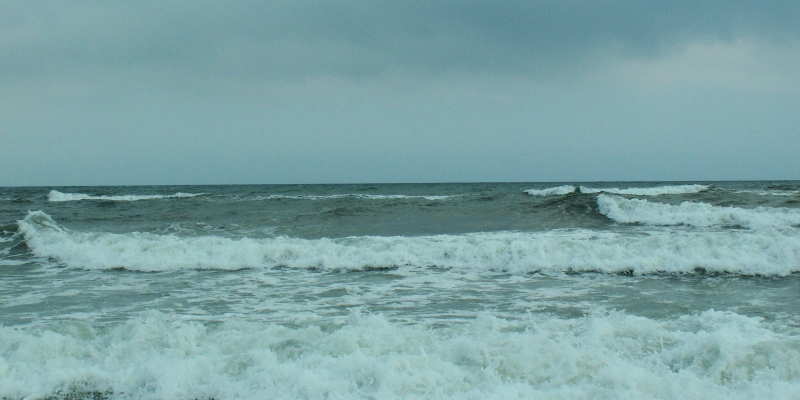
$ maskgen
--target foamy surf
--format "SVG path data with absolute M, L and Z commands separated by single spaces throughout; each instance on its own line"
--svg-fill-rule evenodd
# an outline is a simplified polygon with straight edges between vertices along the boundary
M 100 330 L 76 321 L 45 330 L 0 327 L 0 397 L 10 399 L 33 398 L 242 399 L 289 398 L 344 398 L 505 399 L 511 398 L 576 399 L 613 398 L 794 399 L 800 391 L 800 344 L 796 331 L 733 313 L 710 310 L 661 322 L 620 312 L 599 312 L 571 320 L 539 315 L 520 321 L 506 321 L 484 313 L 467 324 L 433 329 L 394 323 L 383 316 L 352 313 L 347 324 L 333 328 L 314 325 L 290 327 L 238 318 L 212 325 L 176 320 L 154 310 L 112 328 Z
M 10 259 L 0 259 L 0 266 L 12 266 L 23 265 L 29 262 L 29 261 L 24 260 Z
M 628 199 L 613 195 L 599 194 L 597 200 L 600 212 L 615 221 L 621 223 L 638 223 L 652 225 L 684 225 L 698 227 L 739 227 L 753 229 L 788 227 L 795 227 L 800 225 L 800 209 L 775 208 L 759 207 L 752 209 L 746 209 L 734 207 L 717 207 L 706 203 L 688 202 L 683 202 L 679 205 L 674 205 L 650 202 L 642 199 Z
M 750 193 L 755 194 L 761 196 L 796 196 L 800 195 L 800 191 L 792 190 L 737 190 L 733 193 Z
M 61 227 L 45 213 L 36 210 L 19 222 L 19 230 L 32 252 L 38 257 L 49 257 L 70 268 L 95 269 L 124 269 L 142 271 L 160 271 L 190 269 L 214 269 L 229 270 L 279 267 L 336 270 L 358 270 L 407 266 L 468 269 L 479 271 L 504 271 L 516 273 L 578 271 L 645 274 L 656 273 L 694 273 L 700 269 L 709 272 L 782 276 L 800 271 L 800 236 L 778 230 L 702 232 L 670 231 L 639 232 L 632 234 L 578 230 L 538 232 L 504 232 L 412 237 L 389 237 L 367 236 L 317 240 L 283 237 L 264 239 L 234 239 L 214 236 L 182 237 L 135 232 L 122 234 L 95 232 L 73 232 Z
M 608 193 L 630 195 L 653 196 L 672 194 L 693 194 L 708 190 L 710 187 L 706 185 L 692 184 L 694 185 L 671 185 L 643 188 L 631 187 L 633 188 L 596 188 L 581 186 L 577 188 L 571 185 L 565 185 L 543 189 L 531 189 L 524 192 L 534 196 L 557 196 L 569 194 L 578 190 L 582 193 L 592 194 L 599 193 Z
M 543 189 L 531 189 L 526 191 L 527 194 L 535 196 L 539 196 L 543 197 L 550 196 L 556 196 L 563 195 L 575 192 L 576 188 L 575 186 L 567 185 L 563 185 L 561 186 Z
M 117 201 L 129 201 L 152 200 L 161 199 L 184 198 L 189 198 L 202 195 L 205 193 L 184 193 L 180 192 L 170 195 L 135 195 L 99 196 L 94 196 L 81 193 L 63 193 L 52 189 L 48 194 L 48 200 L 52 202 L 62 202 L 88 200 Z
M 461 196 L 435 195 L 387 195 L 365 194 L 335 194 L 333 195 L 278 195 L 256 196 L 254 200 L 271 200 L 278 199 L 301 200 L 318 200 L 341 199 L 352 198 L 374 200 L 393 200 L 416 199 L 422 199 L 434 201 L 441 200 L 446 200 Z
M 622 189 L 618 188 L 595 188 L 580 186 L 580 191 L 583 193 L 587 193 L 591 194 L 596 193 L 608 193 L 628 195 L 654 196 L 672 194 L 693 194 L 708 190 L 710 186 L 706 185 L 692 184 L 694 185 L 670 185 L 645 188 L 626 188 Z

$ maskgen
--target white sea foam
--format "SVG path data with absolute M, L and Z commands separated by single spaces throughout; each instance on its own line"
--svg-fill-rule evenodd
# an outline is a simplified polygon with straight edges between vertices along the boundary
M 576 188 L 575 186 L 567 185 L 555 187 L 544 189 L 531 189 L 526 191 L 527 194 L 535 196 L 550 196 L 563 195 L 575 192 Z
M 255 196 L 256 200 L 288 199 L 295 200 L 322 200 L 333 199 L 352 198 L 378 200 L 409 199 L 443 200 L 445 200 L 456 197 L 460 197 L 460 195 L 385 195 L 363 194 L 336 194 L 334 195 L 277 195 Z
M 25 264 L 29 262 L 28 260 L 8 259 L 0 259 L 0 266 L 12 266 L 21 265 Z
M 0 265 L 17 265 L 11 261 L 16 261 L 14 260 L 9 260 L 1 256 L 6 256 L 11 253 L 10 252 L 10 248 L 2 248 L 4 249 L 0 249 Z
M 787 190 L 738 190 L 733 193 L 751 193 L 762 196 L 793 196 L 800 195 L 800 191 L 794 190 L 795 191 Z
M 725 226 L 755 229 L 774 227 L 790 227 L 800 225 L 800 209 L 776 208 L 759 207 L 754 209 L 747 209 L 732 207 L 716 207 L 706 203 L 684 202 L 679 205 L 674 205 L 655 203 L 640 199 L 626 199 L 618 196 L 599 194 L 597 200 L 600 212 L 615 221 L 621 223 L 637 223 L 653 225 L 684 225 L 700 227 Z
M 139 195 L 95 196 L 79 193 L 63 193 L 55 190 L 51 190 L 48 195 L 48 200 L 52 202 L 64 202 L 69 201 L 92 200 L 117 201 L 129 201 L 150 200 L 159 199 L 182 198 L 188 198 L 202 195 L 205 193 L 184 193 L 180 192 L 170 195 Z
M 571 320 L 532 315 L 528 321 L 512 322 L 483 314 L 468 324 L 436 329 L 393 323 L 380 315 L 351 314 L 349 323 L 331 330 L 312 325 L 290 328 L 274 324 L 236 319 L 216 325 L 177 321 L 154 310 L 111 329 L 99 330 L 78 321 L 47 330 L 0 327 L 0 398 L 47 398 L 54 395 L 105 393 L 115 398 L 158 399 L 372 398 L 477 399 L 537 398 L 548 399 L 642 398 L 659 399 L 692 398 L 713 399 L 796 399 L 800 389 L 800 341 L 795 333 L 747 316 L 713 310 L 661 322 L 620 312 L 598 313 Z
M 54 259 L 67 267 L 93 269 L 120 268 L 143 271 L 157 271 L 187 269 L 234 269 L 284 267 L 358 270 L 362 269 L 413 266 L 520 272 L 545 271 L 585 271 L 649 273 L 692 273 L 697 268 L 715 272 L 770 275 L 785 275 L 800 271 L 800 236 L 775 229 L 754 231 L 688 232 L 655 231 L 633 234 L 580 230 L 537 232 L 505 232 L 417 237 L 355 237 L 313 240 L 284 237 L 265 239 L 233 239 L 215 236 L 183 237 L 138 232 L 122 234 L 91 232 L 72 232 L 59 226 L 45 213 L 36 210 L 19 223 L 19 230 L 35 255 Z
M 608 193 L 630 195 L 655 196 L 669 194 L 691 194 L 701 192 L 709 189 L 709 186 L 705 185 L 694 184 L 692 185 L 672 185 L 643 188 L 627 188 L 623 189 L 617 188 L 595 188 L 580 186 L 580 191 L 583 193 Z

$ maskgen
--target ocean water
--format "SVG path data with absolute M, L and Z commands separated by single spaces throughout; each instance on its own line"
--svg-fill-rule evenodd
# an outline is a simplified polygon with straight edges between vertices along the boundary
M 562 183 L 90 187 L 0 188 L 0 399 L 385 399 L 389 398 L 696 399 L 800 399 L 800 182 Z

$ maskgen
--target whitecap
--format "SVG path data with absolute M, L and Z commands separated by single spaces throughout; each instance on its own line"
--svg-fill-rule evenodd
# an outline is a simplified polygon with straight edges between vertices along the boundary
M 692 184 L 694 185 L 672 185 L 652 187 L 642 188 L 626 188 L 622 189 L 618 188 L 595 188 L 580 186 L 580 191 L 583 193 L 608 193 L 628 195 L 632 195 L 653 196 L 669 194 L 689 194 L 698 193 L 709 189 L 709 185 Z
M 792 191 L 793 190 L 738 190 L 733 193 L 750 193 L 762 196 L 793 196 L 800 195 L 800 191 L 796 190 Z
M 563 195 L 575 192 L 576 186 L 566 185 L 561 186 L 543 189 L 531 189 L 526 191 L 525 193 L 535 196 L 552 196 Z
M 161 199 L 184 198 L 190 198 L 206 194 L 204 193 L 184 193 L 180 192 L 170 195 L 126 195 L 108 196 L 104 195 L 98 196 L 94 196 L 81 193 L 63 193 L 52 189 L 48 194 L 48 200 L 52 202 L 61 202 L 72 201 L 91 200 L 114 201 L 131 201 L 150 200 Z
M 656 231 L 627 234 L 603 231 L 561 230 L 542 232 L 500 232 L 412 237 L 397 236 L 389 237 L 367 236 L 340 238 L 307 239 L 284 237 L 261 239 L 244 238 L 236 239 L 214 236 L 183 237 L 134 232 L 121 234 L 100 232 L 73 232 L 61 227 L 45 213 L 36 210 L 19 222 L 19 231 L 34 254 L 40 257 L 49 257 L 70 268 L 101 269 L 119 268 L 142 271 L 159 271 L 189 269 L 218 269 L 227 270 L 280 267 L 335 270 L 357 270 L 411 266 L 466 269 L 478 271 L 505 271 L 516 273 L 543 271 L 595 271 L 611 273 L 630 272 L 637 274 L 660 273 L 692 273 L 698 268 L 713 272 L 783 276 L 800 271 L 800 236 L 779 230 L 699 232 L 689 231 Z
M 461 196 L 459 195 L 386 195 L 364 194 L 335 194 L 333 195 L 277 195 L 255 196 L 256 201 L 257 200 L 289 199 L 294 200 L 323 200 L 334 199 L 351 198 L 375 200 L 417 199 L 423 199 L 435 201 L 438 200 L 445 200 Z
M 683 202 L 678 205 L 674 205 L 650 202 L 642 199 L 628 199 L 613 195 L 599 194 L 597 200 L 600 212 L 615 221 L 621 223 L 638 223 L 652 225 L 683 225 L 699 227 L 720 227 L 724 226 L 757 229 L 775 227 L 791 227 L 800 225 L 800 210 L 796 209 L 760 207 L 752 209 L 746 209 L 734 207 L 717 207 L 706 203 L 696 202 Z

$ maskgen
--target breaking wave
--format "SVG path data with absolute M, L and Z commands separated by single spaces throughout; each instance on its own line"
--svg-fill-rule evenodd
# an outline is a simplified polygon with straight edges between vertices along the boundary
M 583 193 L 608 193 L 628 195 L 632 195 L 653 196 L 669 194 L 689 194 L 698 193 L 709 189 L 709 186 L 705 185 L 694 184 L 692 185 L 672 185 L 644 188 L 627 188 L 623 189 L 617 188 L 593 188 L 580 186 L 580 191 Z
M 709 185 L 692 184 L 694 185 L 672 185 L 643 188 L 627 188 L 623 189 L 617 188 L 594 188 L 583 186 L 577 187 L 570 185 L 566 185 L 544 189 L 530 189 L 525 192 L 535 196 L 553 196 L 569 194 L 575 192 L 578 188 L 581 193 L 593 194 L 598 193 L 608 193 L 630 195 L 634 195 L 653 196 L 669 194 L 689 194 L 698 193 L 709 189 Z
M 44 212 L 35 211 L 19 222 L 19 233 L 23 235 L 28 246 L 36 256 L 52 258 L 67 267 L 90 269 L 124 269 L 142 271 L 159 271 L 189 269 L 215 269 L 228 270 L 281 267 L 336 270 L 357 270 L 411 266 L 467 269 L 524 273 L 533 272 L 586 271 L 644 274 L 655 273 L 693 273 L 700 269 L 710 272 L 782 276 L 800 271 L 800 237 L 779 230 L 699 232 L 681 231 L 655 231 L 630 234 L 583 230 L 560 230 L 544 232 L 503 232 L 414 237 L 384 237 L 368 236 L 331 239 L 305 239 L 285 237 L 262 239 L 234 239 L 214 236 L 182 237 L 135 232 L 122 234 L 95 232 L 73 232 L 61 227 Z
M 544 189 L 531 189 L 526 191 L 527 194 L 535 196 L 548 196 L 563 195 L 575 192 L 576 188 L 575 186 L 567 185 L 555 187 Z
M 445 200 L 462 196 L 460 195 L 386 195 L 364 194 L 336 194 L 334 195 L 277 195 L 255 196 L 256 200 L 288 199 L 295 200 L 323 200 L 334 199 L 351 198 L 377 200 L 412 199 L 441 200 Z
M 733 193 L 751 193 L 762 196 L 795 196 L 800 195 L 800 191 L 796 190 L 738 190 Z
M 128 201 L 151 200 L 158 199 L 181 198 L 188 198 L 202 195 L 205 193 L 183 193 L 179 192 L 171 195 L 137 195 L 99 196 L 95 196 L 79 193 L 63 193 L 52 189 L 48 194 L 48 200 L 52 202 L 62 202 L 71 201 L 92 200 L 115 201 Z
M 732 207 L 717 207 L 706 203 L 684 202 L 679 205 L 674 205 L 655 203 L 640 199 L 628 199 L 613 195 L 599 194 L 597 200 L 598 207 L 600 212 L 615 221 L 621 223 L 638 223 L 650 225 L 683 225 L 699 227 L 739 227 L 753 229 L 788 227 L 794 227 L 800 225 L 800 210 L 796 209 L 759 207 L 754 209 L 747 209 Z
M 3 345 L 0 349 L 0 398 L 126 398 L 151 399 L 316 398 L 455 398 L 484 399 L 533 398 L 617 398 L 790 399 L 800 393 L 800 342 L 796 335 L 762 320 L 733 313 L 709 310 L 699 314 L 661 321 L 616 312 L 598 312 L 571 320 L 535 315 L 524 321 L 509 321 L 485 314 L 464 325 L 438 329 L 395 323 L 380 315 L 351 314 L 347 324 L 331 329 L 315 325 L 286 327 L 275 324 L 238 319 L 214 325 L 175 320 L 157 311 L 146 312 L 117 326 L 100 330 L 79 321 L 51 330 L 0 327 Z

